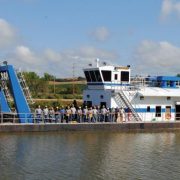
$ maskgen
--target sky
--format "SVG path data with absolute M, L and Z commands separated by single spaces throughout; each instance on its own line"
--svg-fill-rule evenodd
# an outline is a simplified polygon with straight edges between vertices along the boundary
M 100 62 L 121 66 L 131 65 L 132 75 L 140 74 L 141 75 L 175 75 L 180 73 L 180 0 L 104 0 L 76 0 L 72 1 L 64 0 L 0 0 L 0 62 L 7 61 L 17 69 L 21 68 L 24 71 L 33 71 L 41 75 L 46 72 L 51 74 L 59 78 L 72 77 L 74 71 L 74 76 L 83 76 L 83 69 L 90 63 L 94 64 L 96 58 L 100 58 Z

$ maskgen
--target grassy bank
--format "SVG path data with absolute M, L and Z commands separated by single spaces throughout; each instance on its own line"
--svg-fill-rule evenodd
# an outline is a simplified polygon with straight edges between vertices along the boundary
M 46 106 L 51 107 L 56 107 L 59 106 L 57 107 L 66 106 L 73 104 L 74 100 L 76 100 L 78 106 L 81 106 L 83 102 L 83 100 L 81 99 L 34 99 L 34 101 L 35 103 L 31 105 L 32 110 L 33 109 L 37 107 L 36 106 L 40 105 L 42 107 Z
M 66 106 L 72 104 L 74 100 L 76 100 L 78 105 L 82 105 L 82 98 L 83 90 L 86 86 L 85 82 L 83 81 L 79 82 L 54 82 L 50 81 L 48 84 L 48 89 L 47 87 L 46 92 L 33 92 L 33 97 L 35 104 L 31 105 L 32 108 L 35 108 L 37 105 L 46 106 L 44 105 L 56 107 L 57 106 Z M 74 85 L 72 84 L 74 83 Z

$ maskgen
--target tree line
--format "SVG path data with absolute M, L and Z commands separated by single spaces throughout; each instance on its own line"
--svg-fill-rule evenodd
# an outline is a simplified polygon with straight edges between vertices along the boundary
M 83 84 L 77 84 L 74 86 L 73 87 L 70 81 L 69 84 L 64 84 L 60 85 L 60 84 L 55 85 L 54 83 L 49 83 L 50 81 L 59 82 L 63 82 L 67 80 L 65 79 L 59 79 L 52 75 L 48 73 L 44 73 L 42 77 L 40 77 L 37 73 L 33 72 L 23 72 L 24 77 L 28 86 L 33 97 L 34 98 L 49 98 L 47 99 L 60 98 L 70 99 L 73 98 L 81 98 L 83 90 L 85 87 L 85 85 Z M 85 79 L 81 77 L 79 77 L 75 79 L 79 81 L 80 81 Z M 73 92 L 75 93 L 72 97 Z M 76 97 L 73 96 L 75 95 Z

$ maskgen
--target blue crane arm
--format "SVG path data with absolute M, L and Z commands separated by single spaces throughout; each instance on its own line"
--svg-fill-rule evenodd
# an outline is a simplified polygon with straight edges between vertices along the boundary
M 4 66 L 0 66 L 0 72 L 7 72 L 8 74 L 10 85 L 10 86 L 14 100 L 16 111 L 17 111 L 20 122 L 20 123 L 24 123 L 28 122 L 32 123 L 33 121 L 32 115 L 28 103 L 24 94 L 21 86 L 16 73 L 15 73 L 14 69 L 12 65 L 8 65 Z
M 8 104 L 3 90 L 1 88 L 0 93 L 0 100 L 1 108 L 1 112 L 6 113 L 10 113 L 11 111 Z

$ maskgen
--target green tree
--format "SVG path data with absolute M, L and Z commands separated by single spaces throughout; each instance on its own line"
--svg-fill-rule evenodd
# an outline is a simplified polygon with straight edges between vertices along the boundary
M 44 79 L 39 77 L 35 72 L 23 72 L 23 74 L 27 83 L 28 87 L 29 87 L 31 92 L 33 96 L 33 97 L 37 97 L 38 95 L 39 94 L 48 92 L 48 81 L 44 80 Z
M 52 81 L 56 79 L 56 77 L 48 73 L 44 73 L 44 78 L 43 76 L 44 80 L 48 81 Z

